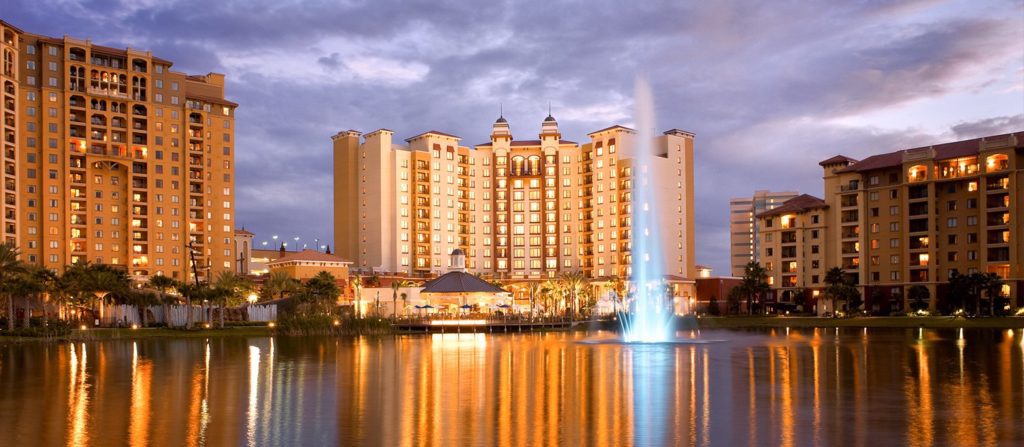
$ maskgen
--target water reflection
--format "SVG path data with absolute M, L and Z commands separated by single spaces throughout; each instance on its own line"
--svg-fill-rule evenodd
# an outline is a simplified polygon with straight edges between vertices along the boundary
M 0 427 L 6 445 L 477 445 L 931 445 L 1020 445 L 1024 438 L 1024 340 L 1020 331 L 817 330 L 794 328 L 772 332 L 703 333 L 699 337 L 731 340 L 725 343 L 697 345 L 595 345 L 575 343 L 583 335 L 543 334 L 405 336 L 390 338 L 152 340 L 52 345 L 0 345 Z

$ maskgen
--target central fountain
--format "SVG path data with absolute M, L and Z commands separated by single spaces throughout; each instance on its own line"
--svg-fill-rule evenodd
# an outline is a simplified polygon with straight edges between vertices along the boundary
M 646 81 L 639 77 L 635 84 L 634 124 L 637 130 L 632 180 L 633 184 L 633 198 L 631 232 L 630 292 L 627 297 L 627 307 L 618 317 L 623 331 L 623 341 L 631 343 L 661 343 L 673 341 L 675 319 L 673 302 L 664 277 L 664 261 L 660 244 L 655 192 L 652 185 L 654 148 L 653 142 L 655 122 L 652 91 Z

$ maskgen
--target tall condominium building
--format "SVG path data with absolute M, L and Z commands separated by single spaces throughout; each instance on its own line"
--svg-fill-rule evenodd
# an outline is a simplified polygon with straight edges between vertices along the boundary
M 28 33 L 1 21 L 3 62 L 3 195 L 2 238 L 19 246 L 25 261 L 58 270 L 71 263 L 88 262 L 122 266 L 139 280 L 156 273 L 181 279 L 191 278 L 190 243 L 195 255 L 197 269 L 200 278 L 233 268 L 234 174 L 234 114 L 237 104 L 225 99 L 223 74 L 189 75 L 171 70 L 171 62 L 142 51 L 106 47 L 68 37 L 52 38 Z
M 743 275 L 745 266 L 751 261 L 760 262 L 760 246 L 758 222 L 755 216 L 780 206 L 784 202 L 797 196 L 799 193 L 790 191 L 782 192 L 773 192 L 765 190 L 757 190 L 751 198 L 730 198 L 730 257 L 732 276 L 738 277 Z
M 948 281 L 953 273 L 996 273 L 1005 283 L 1000 293 L 1008 297 L 1013 308 L 1024 305 L 1024 230 L 1018 218 L 1024 214 L 1024 158 L 1024 132 L 1008 134 L 904 150 L 872 156 L 859 161 L 841 155 L 821 162 L 824 172 L 824 208 L 825 228 L 825 241 L 800 237 L 782 242 L 783 252 L 776 254 L 774 267 L 821 275 L 821 271 L 802 259 L 812 246 L 824 251 L 824 268 L 840 267 L 862 290 L 867 312 L 886 313 L 909 309 L 909 288 L 920 284 L 929 290 L 929 304 L 932 309 L 944 309 L 949 302 Z M 795 218 L 799 213 L 768 213 L 761 214 L 763 238 L 769 237 L 768 225 Z M 803 281 L 796 285 L 821 289 L 821 283 Z
M 422 275 L 445 273 L 451 252 L 458 247 L 465 251 L 468 271 L 499 278 L 536 279 L 551 277 L 563 272 L 578 271 L 592 277 L 629 276 L 633 186 L 636 173 L 637 132 L 622 126 L 613 126 L 590 133 L 585 144 L 563 140 L 555 118 L 549 116 L 542 122 L 538 140 L 514 140 L 508 121 L 501 117 L 493 124 L 490 141 L 471 147 L 460 145 L 460 137 L 432 130 L 406 139 L 404 145 L 393 142 L 393 132 L 384 128 L 365 134 L 351 130 L 333 136 L 335 181 L 335 240 L 338 256 L 355 261 L 355 269 Z M 693 207 L 693 134 L 673 129 L 653 139 L 651 163 L 644 175 L 652 181 L 667 274 L 686 279 L 695 277 Z

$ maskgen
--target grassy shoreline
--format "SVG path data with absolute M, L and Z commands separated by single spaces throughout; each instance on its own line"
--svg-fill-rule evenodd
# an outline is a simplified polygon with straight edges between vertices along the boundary
M 1024 328 L 1024 317 L 998 317 L 966 319 L 957 317 L 941 316 L 915 317 L 900 316 L 896 317 L 862 317 L 840 318 L 805 317 L 731 316 L 729 317 L 701 317 L 697 319 L 698 326 L 703 329 L 782 328 L 835 328 L 839 327 L 860 328 L 975 328 L 1008 329 Z
M 128 328 L 92 328 L 84 330 L 75 329 L 68 336 L 54 337 L 38 337 L 0 336 L 0 343 L 9 342 L 46 342 L 124 340 L 146 339 L 153 338 L 197 338 L 269 336 L 274 335 L 274 328 L 263 326 L 230 326 L 225 328 L 184 330 L 180 329 L 170 329 L 162 327 L 132 329 Z
M 704 316 L 691 320 L 701 329 L 797 328 L 965 328 L 1010 329 L 1024 328 L 1024 317 L 1002 317 L 969 319 L 944 316 L 914 317 L 862 317 L 840 318 L 763 316 L 745 316 L 713 317 Z M 0 336 L 1 343 L 87 341 L 151 339 L 156 338 L 205 338 L 228 337 L 261 337 L 281 335 L 275 328 L 264 326 L 231 326 L 223 328 L 184 330 L 159 327 L 134 329 L 124 328 L 92 328 L 85 330 L 73 330 L 71 334 L 61 337 L 32 337 Z M 608 330 L 615 330 L 614 324 L 607 322 L 599 327 Z M 396 330 L 390 333 L 398 335 L 410 333 Z M 558 328 L 551 331 L 565 331 L 565 328 Z M 532 330 L 532 332 L 546 332 L 546 330 Z M 283 335 L 300 337 L 303 335 Z

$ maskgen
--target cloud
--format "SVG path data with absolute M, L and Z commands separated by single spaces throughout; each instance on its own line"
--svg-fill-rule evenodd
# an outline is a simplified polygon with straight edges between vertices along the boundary
M 639 2 L 626 7 L 613 0 L 464 2 L 456 0 L 276 0 L 89 0 L 6 0 L 2 19 L 33 33 L 89 38 L 95 43 L 146 49 L 175 62 L 175 69 L 194 73 L 225 72 L 228 96 L 241 104 L 237 117 L 238 221 L 261 236 L 273 233 L 329 238 L 332 232 L 330 135 L 342 129 L 393 128 L 400 138 L 433 128 L 461 135 L 465 144 L 485 142 L 500 106 L 518 138 L 536 135 L 550 101 L 565 138 L 583 141 L 590 130 L 631 121 L 633 80 L 643 74 L 654 88 L 659 129 L 680 128 L 696 132 L 698 261 L 728 273 L 728 199 L 762 189 L 793 189 L 820 195 L 821 183 L 817 161 L 840 152 L 858 158 L 885 151 L 1024 128 L 1024 10 L 1017 0 L 993 0 L 980 9 L 972 0 L 831 2 L 663 1 Z M 900 113 L 912 104 L 960 112 L 956 114 Z M 1018 101 L 992 101 L 1010 95 Z

